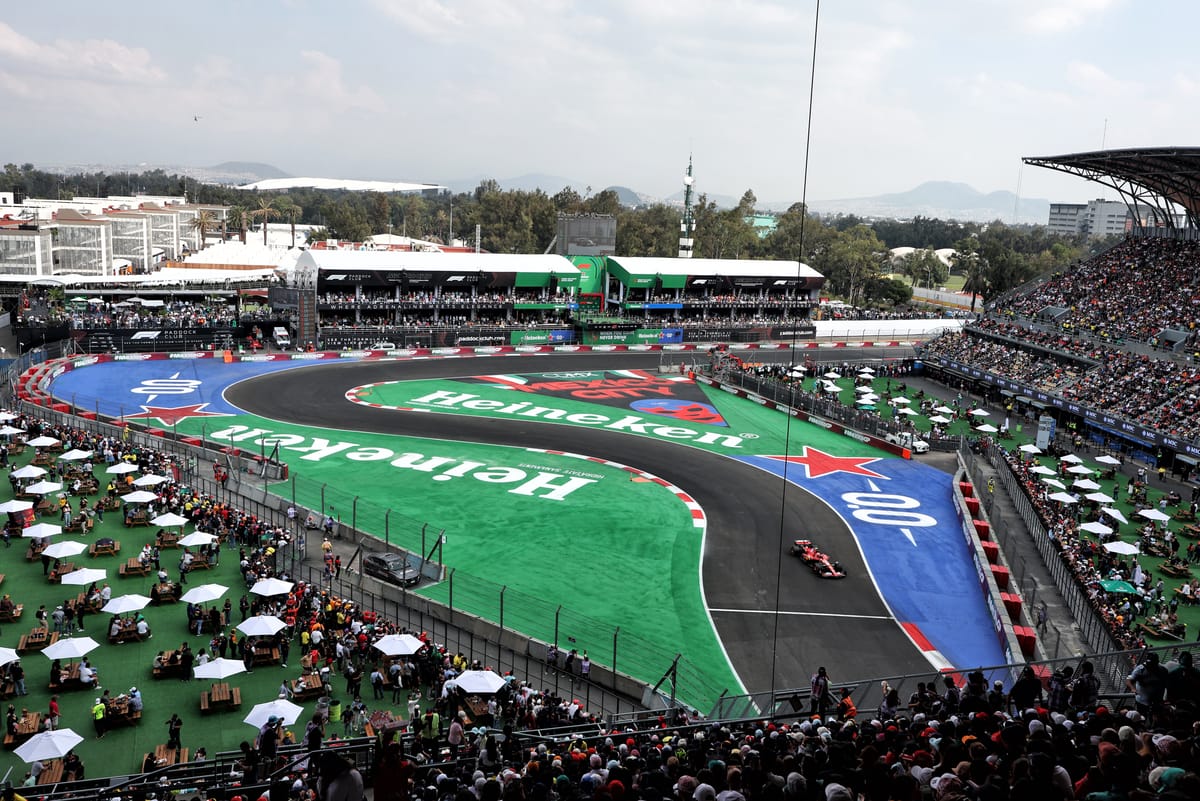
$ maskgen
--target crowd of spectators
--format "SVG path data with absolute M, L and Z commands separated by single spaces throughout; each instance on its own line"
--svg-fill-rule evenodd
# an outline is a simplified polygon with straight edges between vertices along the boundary
M 1065 309 L 1066 313 L 1054 319 L 1064 330 L 1115 342 L 1126 340 L 1153 341 L 1167 328 L 1191 333 L 1195 331 L 1197 316 L 1196 296 L 1200 290 L 1200 242 L 1144 238 L 1127 240 L 1091 260 L 1053 276 L 1030 291 L 1006 300 L 993 310 L 1002 315 L 1035 318 L 1047 308 Z
M 238 320 L 236 306 L 220 303 L 185 300 L 152 300 L 142 299 L 94 302 L 55 302 L 48 299 L 36 299 L 27 308 L 20 310 L 17 316 L 17 325 L 46 326 L 66 325 L 74 329 L 225 327 L 237 325 Z
M 1059 392 L 1066 386 L 1078 380 L 1088 367 L 1086 363 L 1032 347 L 1027 347 L 983 336 L 968 328 L 958 332 L 946 333 L 924 345 L 921 352 L 924 357 L 940 357 L 971 365 L 992 374 L 1024 383 L 1049 392 Z

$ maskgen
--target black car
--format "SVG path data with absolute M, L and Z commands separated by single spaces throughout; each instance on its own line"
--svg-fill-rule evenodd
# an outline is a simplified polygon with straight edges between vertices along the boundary
M 403 556 L 392 553 L 371 553 L 363 556 L 363 569 L 364 573 L 390 583 L 402 586 L 414 586 L 418 584 L 421 578 L 419 569 Z

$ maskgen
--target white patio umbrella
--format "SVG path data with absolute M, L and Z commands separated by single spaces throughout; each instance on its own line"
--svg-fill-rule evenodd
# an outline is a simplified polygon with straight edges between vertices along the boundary
M 134 486 L 142 487 L 153 486 L 171 480 L 166 477 L 152 474 L 146 474 L 132 481 Z
M 931 422 L 942 424 L 950 423 L 952 421 L 950 419 L 945 417 L 942 415 L 935 415 L 928 418 Z
M 904 396 L 899 396 L 891 399 L 890 403 L 897 405 L 907 405 L 912 403 L 912 400 Z
M 872 387 L 868 385 L 863 385 L 856 388 L 855 391 L 858 393 L 873 393 Z
M 181 596 L 180 600 L 186 603 L 206 603 L 214 601 L 222 597 L 229 589 L 227 586 L 211 583 L 193 587 Z
M 1085 490 L 1096 490 L 1100 489 L 1101 485 L 1090 479 L 1084 479 L 1080 478 L 1073 482 L 1073 486 L 1078 489 Z
M 1096 462 L 1113 466 L 1121 464 L 1121 460 L 1112 456 L 1105 454 L 1096 458 Z
M 259 579 L 251 588 L 250 592 L 254 594 L 269 597 L 280 595 L 284 595 L 290 592 L 294 585 L 294 583 L 273 578 Z
M 16 650 L 6 647 L 0 647 L 0 666 L 6 665 L 20 658 L 20 654 L 18 654 Z
M 1042 478 L 1042 482 L 1050 486 L 1060 490 L 1066 490 L 1066 485 L 1060 481 L 1056 479 L 1050 478 Z
M 1082 463 L 1083 459 L 1074 454 L 1067 454 L 1061 458 L 1061 461 L 1075 464 Z
M 863 367 L 859 369 L 859 374 L 867 374 L 872 375 L 876 372 L 872 368 L 868 367 Z
M 506 683 L 504 678 L 493 671 L 477 670 L 467 670 L 452 679 L 458 687 L 468 694 L 488 694 L 497 692 Z
M 954 409 L 943 405 L 941 406 L 935 407 L 934 411 L 935 411 L 941 414 L 950 414 L 954 413 Z
M 1104 544 L 1104 549 L 1112 553 L 1123 555 L 1134 555 L 1140 553 L 1140 547 L 1136 544 L 1118 540 Z
M 59 444 L 61 441 L 55 438 L 43 435 L 27 441 L 26 445 L 37 448 L 42 447 L 51 447 Z
M 146 607 L 152 601 L 149 597 L 138 594 L 127 594 L 110 599 L 102 608 L 102 612 L 118 615 L 140 610 Z
M 166 527 L 170 527 L 187 525 L 191 520 L 185 517 L 172 512 L 168 512 L 157 516 L 151 519 L 151 524 Z
M 976 409 L 970 410 L 970 415 L 980 417 L 984 416 L 988 416 L 991 414 L 987 411 L 982 409 Z
M 1020 446 L 1019 450 L 1028 454 L 1040 454 L 1044 451 L 1037 446 L 1031 443 L 1027 443 Z
M 373 647 L 388 656 L 413 655 L 426 646 L 419 638 L 409 634 L 390 634 L 381 638 L 373 644 Z
M 1114 498 L 1102 492 L 1090 492 L 1085 497 L 1089 500 L 1103 504 L 1110 504 L 1115 502 Z
M 119 462 L 108 467 L 105 473 L 117 475 L 133 472 L 136 472 L 139 468 L 134 464 L 127 462 Z
M 193 670 L 196 679 L 212 679 L 221 680 L 246 671 L 244 661 L 225 658 L 216 658 L 203 665 L 196 665 Z
M 25 433 L 25 430 L 13 427 L 14 426 L 5 425 L 0 428 L 0 436 L 10 436 Z
M 1099 510 L 1111 518 L 1115 519 L 1124 524 L 1128 524 L 1129 520 L 1125 517 L 1121 511 L 1112 507 L 1104 507 Z
M 39 478 L 48 472 L 44 469 L 33 464 L 29 464 L 12 471 L 11 476 L 18 479 L 33 478 Z
M 895 411 L 896 414 L 900 414 L 908 416 L 915 416 L 920 413 L 908 407 L 898 407 Z
M 0 422 L 9 422 L 13 420 L 17 419 L 18 415 L 6 410 L 2 410 L 4 411 L 0 411 Z
M 1092 474 L 1093 470 L 1085 465 L 1078 464 L 1071 467 L 1066 468 L 1066 472 L 1077 475 L 1087 475 Z
M 236 628 L 249 636 L 272 636 L 287 627 L 285 622 L 273 615 L 255 615 L 239 623 Z
M 1062 503 L 1069 504 L 1073 504 L 1078 503 L 1077 499 L 1068 493 L 1064 492 L 1057 492 L 1049 496 L 1049 499 Z
M 124 502 L 136 504 L 149 503 L 157 499 L 157 494 L 144 490 L 137 490 L 120 497 Z
M 61 728 L 37 733 L 15 749 L 15 754 L 27 764 L 65 757 L 65 755 L 85 739 L 70 728 Z
M 989 424 L 981 424 L 983 425 L 976 426 L 974 430 L 984 433 L 997 433 L 998 429 L 996 427 Z
M 1030 468 L 1030 472 L 1040 475 L 1048 476 L 1055 475 L 1057 471 L 1039 464 Z
M 34 504 L 30 501 L 24 500 L 11 499 L 0 504 L 0 513 L 17 513 L 26 511 L 32 508 Z
M 1089 522 L 1081 525 L 1080 530 L 1099 535 L 1105 535 L 1112 534 L 1114 529 L 1111 527 L 1099 522 Z
M 294 724 L 303 712 L 303 707 L 285 699 L 277 699 L 272 701 L 255 705 L 244 719 L 244 723 L 260 728 L 273 716 L 278 717 L 285 726 Z
M 88 549 L 86 544 L 80 542 L 67 540 L 55 543 L 47 546 L 42 553 L 50 558 L 59 559 L 68 558 L 79 554 Z
M 44 538 L 62 533 L 62 527 L 54 524 L 44 523 L 37 523 L 22 529 L 22 537 L 27 538 Z
M 208 545 L 216 541 L 217 537 L 211 533 L 200 531 L 195 531 L 185 536 L 178 541 L 179 544 L 186 547 L 194 547 Z
M 834 371 L 831 371 L 824 374 L 823 373 L 823 377 L 829 379 L 840 379 L 842 375 Z
M 1170 520 L 1170 516 L 1157 509 L 1145 509 L 1137 511 L 1137 514 L 1142 517 L 1153 521 L 1166 522 Z
M 25 487 L 25 492 L 30 494 L 43 495 L 56 492 L 62 489 L 63 483 L 42 480 L 31 484 Z
M 78 461 L 86 459 L 92 456 L 94 452 L 91 450 L 72 449 L 62 454 L 58 457 L 59 461 Z
M 43 649 L 41 653 L 49 659 L 74 659 L 81 658 L 101 646 L 92 637 L 70 637 L 61 639 Z
M 86 585 L 105 580 L 107 576 L 106 570 L 93 568 L 81 568 L 65 574 L 60 578 L 63 585 Z

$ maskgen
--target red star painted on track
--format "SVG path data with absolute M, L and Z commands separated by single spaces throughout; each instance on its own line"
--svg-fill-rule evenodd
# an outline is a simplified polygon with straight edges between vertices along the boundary
M 804 446 L 804 452 L 802 456 L 772 457 L 783 461 L 803 465 L 805 469 L 807 478 L 812 479 L 835 473 L 841 472 L 875 478 L 887 479 L 887 477 L 863 466 L 880 460 L 875 457 L 838 457 L 808 446 Z
M 143 418 L 156 419 L 165 426 L 173 426 L 181 420 L 196 417 L 229 416 L 225 413 L 202 411 L 209 403 L 201 403 L 177 407 L 142 406 L 143 414 L 126 415 L 127 417 L 137 419 Z

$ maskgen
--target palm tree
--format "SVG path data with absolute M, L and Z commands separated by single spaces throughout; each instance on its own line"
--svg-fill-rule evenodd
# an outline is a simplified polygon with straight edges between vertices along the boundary
M 273 199 L 263 197 L 259 199 L 259 206 L 249 212 L 250 219 L 255 219 L 262 218 L 263 232 L 263 245 L 267 245 L 268 224 L 269 220 L 279 216 L 280 212 L 275 206 Z
M 961 270 L 965 276 L 963 290 L 971 293 L 971 304 L 970 311 L 974 313 L 977 298 L 980 293 L 987 293 L 988 283 L 986 272 L 987 268 L 987 261 L 974 250 L 959 250 L 951 258 L 955 268 Z
M 245 207 L 238 205 L 230 206 L 225 223 L 231 223 L 236 226 L 239 231 L 240 241 L 244 244 L 246 243 L 249 212 Z
M 202 250 L 205 246 L 205 238 L 209 230 L 213 229 L 217 220 L 216 215 L 212 210 L 206 209 L 201 209 L 189 224 L 192 231 L 196 234 L 197 246 L 197 250 Z
M 297 204 L 288 200 L 281 210 L 283 214 L 289 221 L 291 228 L 291 247 L 295 249 L 296 243 L 296 221 L 303 215 L 303 209 Z

